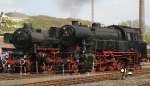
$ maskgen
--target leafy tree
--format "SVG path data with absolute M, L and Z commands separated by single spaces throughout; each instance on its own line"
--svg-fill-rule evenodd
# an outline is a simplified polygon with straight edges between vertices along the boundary
M 134 27 L 138 28 L 139 26 L 139 21 L 137 20 L 126 20 L 128 21 L 124 21 L 120 23 L 120 25 L 131 26 L 129 27 Z
M 16 21 L 6 18 L 5 17 L 3 23 L 0 24 L 0 34 L 7 33 L 5 32 L 9 33 L 13 32 L 18 28 L 22 27 L 23 23 L 29 21 L 28 19 L 24 20 L 17 22 L 19 21 Z
M 148 44 L 149 46 L 150 44 L 150 27 L 148 26 L 146 27 L 147 31 L 145 31 L 144 35 L 143 33 L 144 39 Z
M 1 34 L 4 32 L 9 32 L 14 30 L 16 28 L 13 27 L 15 24 L 16 23 L 10 20 L 5 20 L 2 24 L 1 22 L 0 28 Z

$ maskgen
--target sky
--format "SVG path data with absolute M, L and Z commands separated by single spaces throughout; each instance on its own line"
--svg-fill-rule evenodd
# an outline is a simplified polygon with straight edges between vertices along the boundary
M 0 0 L 0 11 L 9 12 L 9 11 L 14 12 L 14 11 L 18 12 L 22 12 L 29 15 L 45 15 L 62 18 L 71 17 L 84 19 L 89 20 L 91 20 L 91 9 L 90 0 Z M 139 0 L 95 0 L 95 20 L 96 22 L 100 22 L 106 25 L 118 24 L 123 21 L 132 20 L 138 19 L 139 5 Z M 147 25 L 150 25 L 150 0 L 145 0 L 145 20 Z

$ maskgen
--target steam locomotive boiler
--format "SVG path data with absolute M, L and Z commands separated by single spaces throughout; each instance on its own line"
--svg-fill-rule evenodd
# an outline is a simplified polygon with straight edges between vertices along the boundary
M 15 32 L 13 36 L 13 40 L 12 40 L 14 45 L 17 49 L 26 50 L 36 47 L 51 47 L 50 44 L 51 46 L 54 42 L 58 42 L 58 41 L 55 37 L 55 39 L 49 36 L 53 36 L 51 35 L 53 34 L 49 35 L 51 30 L 58 29 L 54 27 L 48 31 L 46 31 L 39 29 L 33 29 L 31 25 L 29 24 L 25 24 L 23 28 L 21 28 L 16 31 Z

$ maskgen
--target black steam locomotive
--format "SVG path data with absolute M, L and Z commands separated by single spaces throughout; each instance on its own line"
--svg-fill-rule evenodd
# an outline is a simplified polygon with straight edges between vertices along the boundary
M 93 23 L 91 27 L 90 27 L 80 24 L 76 21 L 75 21 L 70 25 L 65 25 L 61 27 L 51 27 L 48 31 L 44 31 L 40 29 L 33 29 L 31 25 L 29 24 L 25 24 L 23 28 L 20 28 L 14 32 L 12 42 L 16 48 L 16 52 L 22 52 L 22 58 L 25 60 L 19 61 L 21 65 L 25 66 L 29 65 L 31 66 L 29 70 L 36 71 L 48 70 L 52 71 L 52 70 L 64 72 L 64 70 L 68 70 L 70 72 L 88 72 L 93 70 L 96 71 L 115 70 L 119 69 L 128 63 L 128 67 L 135 67 L 140 64 L 139 63 L 141 58 L 145 58 L 146 56 L 146 44 L 142 39 L 139 28 L 133 28 L 125 26 L 113 25 L 105 27 L 103 27 L 98 23 Z M 15 58 L 16 56 L 13 52 L 10 56 Z M 16 63 L 17 65 L 17 61 L 15 61 Z M 26 58 L 23 57 L 26 56 Z

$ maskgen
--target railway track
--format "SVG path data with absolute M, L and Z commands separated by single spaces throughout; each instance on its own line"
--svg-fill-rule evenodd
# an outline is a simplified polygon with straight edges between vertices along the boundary
M 9 74 L 5 73 L 7 74 L 0 74 L 0 81 L 5 80 L 10 80 L 23 79 L 31 77 L 29 76 L 20 76 L 17 74 Z
M 119 80 L 121 77 L 121 73 L 118 71 L 115 71 L 111 72 L 107 72 L 99 74 L 98 72 L 98 74 L 88 75 L 86 73 L 86 76 L 82 75 L 78 75 L 81 77 L 73 77 L 77 75 L 72 75 L 72 77 L 64 78 L 62 78 L 62 77 L 50 80 L 45 81 L 41 81 L 43 77 L 47 77 L 51 78 L 53 76 L 58 76 L 56 75 L 52 75 L 46 76 L 49 74 L 37 74 L 25 75 L 19 76 L 19 74 L 0 74 L 0 80 L 5 80 L 5 81 L 9 80 L 13 80 L 16 81 L 14 80 L 24 79 L 28 79 L 32 80 L 34 78 L 40 78 L 40 80 L 35 82 L 29 82 L 21 84 L 15 84 L 12 86 L 64 86 L 76 84 L 86 83 L 98 81 L 105 80 Z M 148 74 L 150 73 L 150 69 L 144 69 L 142 70 L 134 71 L 133 76 L 138 76 Z M 143 83 L 138 86 L 150 86 L 150 85 L 145 85 L 145 83 L 144 83 Z M 62 76 L 65 77 L 66 77 L 66 75 Z M 146 84 L 150 84 L 148 83 L 146 83 Z M 69 76 L 71 76 L 70 74 Z
M 121 73 L 117 72 L 111 72 L 113 73 L 108 73 L 101 75 L 88 76 L 84 77 L 72 78 L 62 79 L 47 81 L 41 82 L 31 83 L 20 85 L 23 86 L 66 86 L 78 84 L 87 83 L 99 81 L 103 80 L 107 80 L 116 79 L 120 80 L 121 76 Z M 143 75 L 149 73 L 150 73 L 150 71 L 146 70 L 144 71 L 136 71 L 134 75 L 132 76 L 136 76 Z M 139 85 L 142 86 L 150 86 L 150 85 Z M 21 86 L 19 85 L 13 85 L 16 86 Z
M 108 79 L 111 77 L 111 74 L 103 74 L 99 75 L 89 76 L 84 77 L 72 78 L 63 79 L 55 80 L 40 82 L 26 84 L 20 85 L 23 86 L 66 86 L 75 84 L 86 83 L 97 81 L 101 80 Z M 21 86 L 19 85 L 13 85 L 16 86 Z
M 0 73 L 0 81 L 5 80 L 12 80 L 23 79 L 27 79 L 38 78 L 48 76 L 48 74 L 22 74 L 24 75 L 16 74 L 4 73 Z
M 139 86 L 150 86 L 150 82 L 143 82 L 138 85 Z

